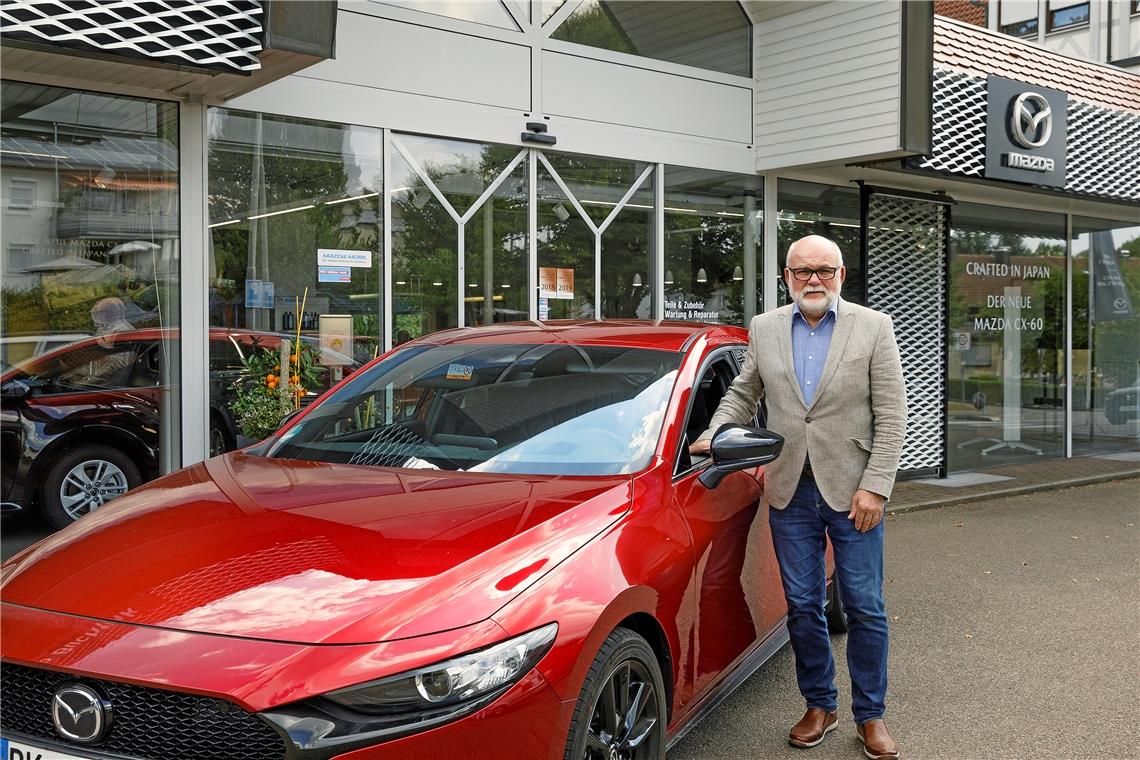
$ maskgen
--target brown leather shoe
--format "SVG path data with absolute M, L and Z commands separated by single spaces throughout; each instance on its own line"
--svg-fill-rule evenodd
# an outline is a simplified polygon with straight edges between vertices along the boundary
M 822 742 L 826 734 L 837 726 L 837 712 L 829 712 L 819 708 L 809 708 L 803 717 L 791 730 L 789 736 L 789 743 L 793 746 L 804 748 L 814 747 Z
M 873 719 L 857 726 L 857 733 L 863 744 L 865 756 L 873 760 L 894 760 L 900 756 L 899 746 L 891 737 L 882 719 Z

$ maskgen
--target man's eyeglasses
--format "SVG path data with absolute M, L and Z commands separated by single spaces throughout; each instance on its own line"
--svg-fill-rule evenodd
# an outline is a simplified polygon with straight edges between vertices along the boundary
M 820 269 L 803 268 L 789 269 L 796 280 L 805 282 L 810 280 L 813 274 L 817 275 L 820 280 L 824 281 L 833 279 L 839 270 L 834 267 L 825 267 Z

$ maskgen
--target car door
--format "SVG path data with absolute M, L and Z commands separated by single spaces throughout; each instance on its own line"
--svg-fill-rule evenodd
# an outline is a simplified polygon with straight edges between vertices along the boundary
M 707 457 L 692 458 L 688 453 L 688 445 L 704 431 L 740 368 L 732 347 L 714 350 L 702 364 L 686 415 L 685 432 L 677 457 L 673 485 L 674 506 L 685 516 L 692 536 L 695 561 L 695 640 L 691 657 L 693 698 L 698 698 L 753 646 L 776 627 L 786 612 L 764 504 L 759 469 L 733 473 L 724 478 L 716 489 L 710 490 L 698 482 L 698 475 L 709 462 Z

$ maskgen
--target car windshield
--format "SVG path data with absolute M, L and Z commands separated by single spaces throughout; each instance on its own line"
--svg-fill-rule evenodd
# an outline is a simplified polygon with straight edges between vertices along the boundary
M 375 466 L 529 474 L 594 475 L 633 473 L 646 466 L 655 449 L 681 356 L 677 352 L 604 346 L 546 345 L 465 345 L 405 348 L 349 382 L 271 444 L 264 454 L 269 457 Z

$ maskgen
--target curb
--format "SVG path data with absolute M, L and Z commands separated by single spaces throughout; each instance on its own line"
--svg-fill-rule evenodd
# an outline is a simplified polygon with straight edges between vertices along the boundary
M 887 514 L 899 514 L 992 499 L 1101 483 L 1113 481 L 1140 478 L 1140 469 L 1135 470 L 1103 474 L 1037 484 L 1010 487 L 977 493 L 954 496 L 926 501 L 915 504 L 904 504 L 892 507 L 888 501 Z

